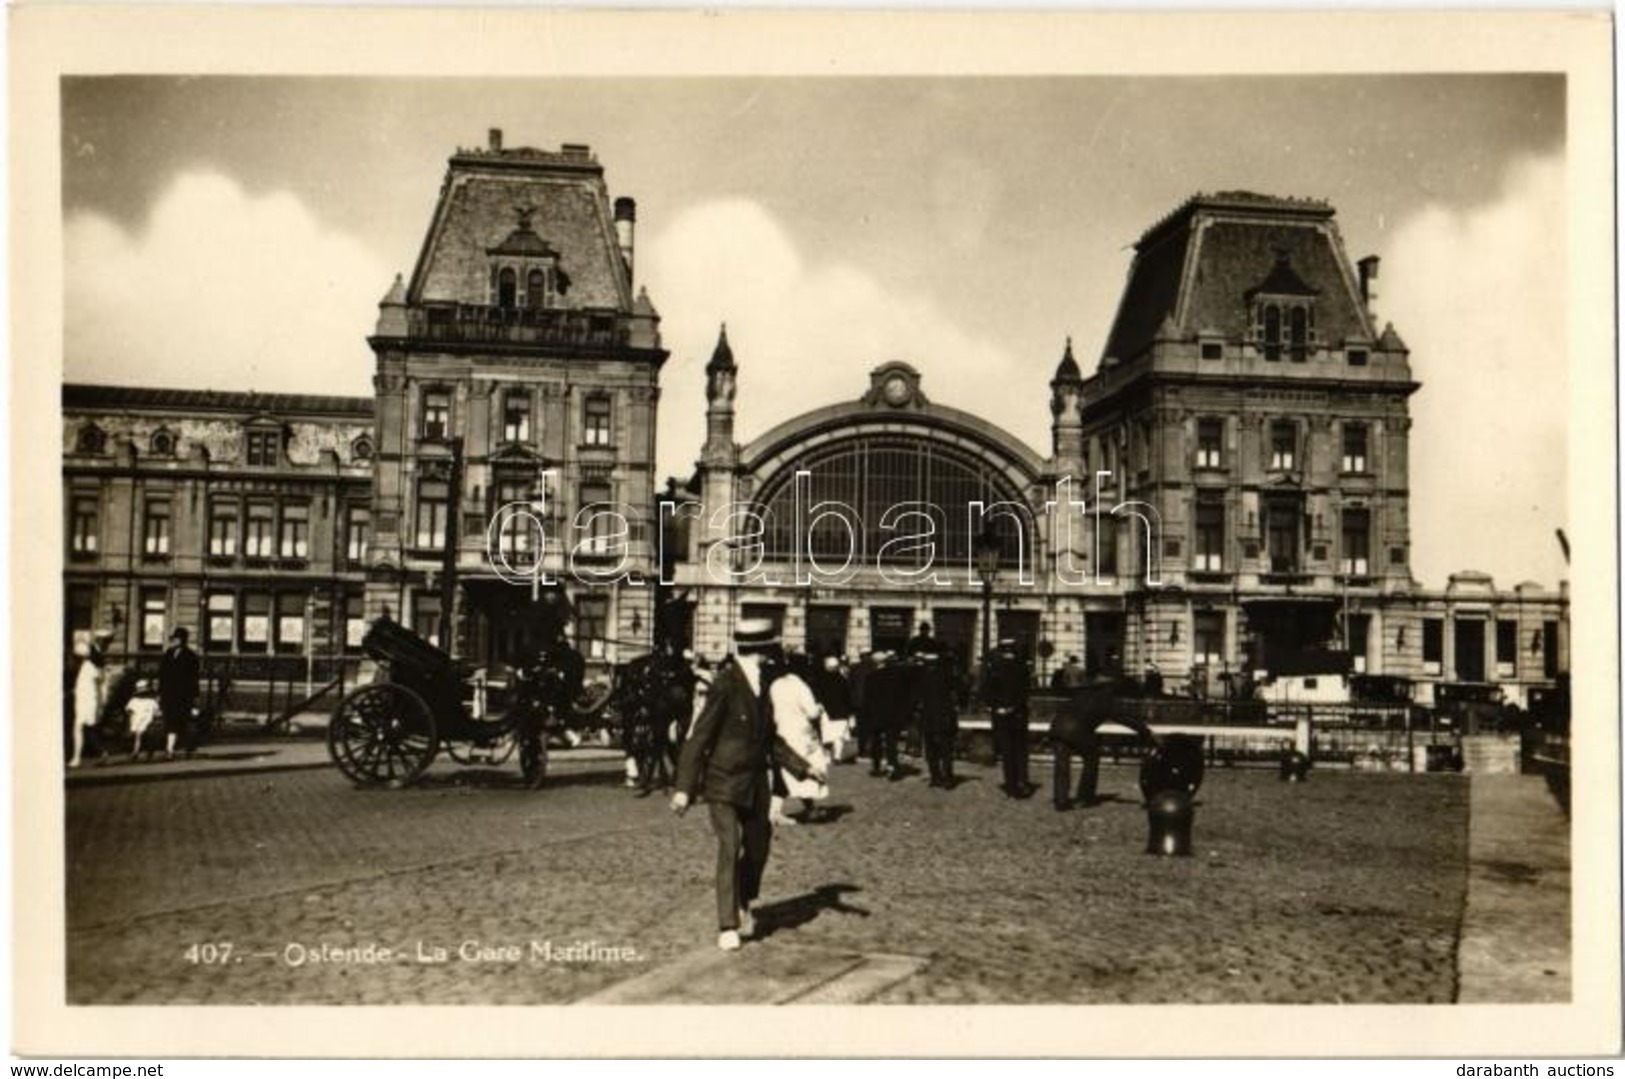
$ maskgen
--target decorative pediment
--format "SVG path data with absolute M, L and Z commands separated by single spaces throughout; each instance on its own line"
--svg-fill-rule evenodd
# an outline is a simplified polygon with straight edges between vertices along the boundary
M 871 384 L 869 390 L 861 399 L 864 404 L 877 408 L 916 409 L 928 405 L 929 401 L 920 389 L 920 373 L 909 364 L 899 361 L 890 361 L 871 370 Z
M 532 468 L 540 466 L 544 461 L 544 457 L 529 444 L 516 442 L 507 442 L 500 445 L 491 452 L 489 459 L 493 465 L 523 466 Z

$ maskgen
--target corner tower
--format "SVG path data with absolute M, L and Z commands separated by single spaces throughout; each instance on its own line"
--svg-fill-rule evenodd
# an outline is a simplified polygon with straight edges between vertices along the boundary
M 511 663 L 532 646 L 531 591 L 514 583 L 536 570 L 564 581 L 575 611 L 574 636 L 589 659 L 612 660 L 616 642 L 646 638 L 654 623 L 649 589 L 609 581 L 626 573 L 646 577 L 652 563 L 650 533 L 659 371 L 668 354 L 661 348 L 658 313 L 632 275 L 634 203 L 624 197 L 611 204 L 602 168 L 587 146 L 566 143 L 557 151 L 505 146 L 494 128 L 484 149 L 461 149 L 451 157 L 415 268 L 383 299 L 372 345 L 376 357 L 377 449 L 373 504 L 375 539 L 369 560 L 368 615 L 389 613 L 454 652 L 487 663 Z M 527 517 L 502 524 L 504 506 L 529 510 Z M 605 584 L 576 584 L 596 574 Z

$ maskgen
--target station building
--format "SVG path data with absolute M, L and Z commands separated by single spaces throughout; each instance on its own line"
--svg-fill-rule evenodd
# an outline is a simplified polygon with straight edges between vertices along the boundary
M 486 145 L 451 156 L 416 265 L 380 302 L 370 399 L 67 385 L 63 398 L 66 634 L 109 624 L 128 653 L 162 648 L 162 625 L 193 625 L 202 648 L 227 657 L 354 653 L 367 620 L 386 613 L 475 663 L 514 663 L 530 648 L 529 591 L 515 582 L 538 571 L 567 585 L 578 646 L 600 666 L 652 646 L 661 576 L 693 603 L 677 634 L 703 654 L 721 655 L 741 617 L 772 617 L 790 645 L 818 653 L 901 648 L 923 620 L 970 665 L 985 635 L 1023 639 L 1044 675 L 1070 654 L 1096 669 L 1138 674 L 1154 662 L 1172 687 L 1216 694 L 1232 674 L 1300 670 L 1318 654 L 1343 652 L 1354 669 L 1423 681 L 1500 682 L 1514 699 L 1568 670 L 1568 594 L 1526 582 L 1507 588 L 1471 571 L 1428 589 L 1410 574 L 1409 398 L 1419 389 L 1403 339 L 1376 314 L 1377 260 L 1349 261 L 1330 205 L 1237 192 L 1195 196 L 1140 237 L 1111 333 L 1087 375 L 1067 341 L 1049 384 L 1050 444 L 1040 449 L 987 421 L 906 361 L 853 371 L 853 395 L 747 437 L 753 367 L 722 332 L 706 370 L 706 438 L 688 482 L 658 491 L 653 471 L 663 349 L 657 311 L 634 279 L 635 203 L 609 197 L 602 168 L 587 147 L 507 148 L 493 129 Z

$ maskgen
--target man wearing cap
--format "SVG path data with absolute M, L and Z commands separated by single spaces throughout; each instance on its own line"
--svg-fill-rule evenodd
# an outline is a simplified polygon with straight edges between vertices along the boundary
M 170 635 L 171 645 L 161 658 L 158 674 L 159 703 L 166 733 L 166 754 L 173 759 L 178 744 L 189 758 L 195 752 L 196 746 L 193 712 L 199 693 L 200 664 L 197 653 L 188 646 L 188 630 L 177 626 Z
M 1035 789 L 1030 782 L 1028 769 L 1029 713 L 1028 699 L 1030 677 L 1027 664 L 1014 638 L 1002 638 L 984 667 L 982 696 L 991 713 L 995 746 L 1002 762 L 1003 776 L 1002 790 L 1008 797 L 1022 799 L 1029 797 Z
M 775 746 L 773 723 L 762 698 L 772 676 L 763 663 L 780 644 L 773 623 L 765 619 L 744 619 L 734 633 L 737 655 L 724 661 L 716 675 L 705 704 L 682 747 L 671 809 L 681 816 L 697 797 L 706 800 L 717 843 L 716 897 L 720 948 L 735 951 L 754 930 L 750 907 L 759 894 L 771 843 L 769 768 L 773 759 L 797 777 L 817 776 L 813 768 L 783 745 Z

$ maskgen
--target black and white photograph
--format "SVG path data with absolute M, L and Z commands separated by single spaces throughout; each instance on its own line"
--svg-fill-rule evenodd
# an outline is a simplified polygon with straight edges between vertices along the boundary
M 540 1019 L 501 1044 L 506 1055 L 710 1054 L 1233 1055 L 1619 1051 L 1618 721 L 1611 189 L 1606 178 L 1609 21 L 1533 15 L 1156 17 L 830 14 L 789 45 L 794 16 L 504 13 L 511 35 L 461 16 L 388 63 L 382 35 L 347 66 L 328 40 L 338 8 L 212 50 L 247 12 L 222 12 L 193 55 L 63 48 L 51 78 L 22 68 L 30 186 L 13 188 L 14 238 L 28 245 L 43 214 L 49 255 L 26 295 L 44 304 L 12 352 L 15 428 L 12 635 L 18 684 L 15 824 L 41 874 L 14 869 L 19 948 L 17 1053 L 106 1045 L 172 1056 L 286 1054 L 224 1006 L 534 1006 Z M 436 1042 L 368 1019 L 358 1055 L 425 1055 Z M 826 1041 L 788 1028 L 767 1005 L 841 1005 Z M 974 1027 L 987 1005 L 1046 1006 L 1028 1034 Z M 709 1006 L 750 1006 L 762 1030 L 697 1029 Z M 1488 63 L 1427 52 L 1442 26 L 1479 41 Z M 1102 33 L 1169 54 L 1104 60 Z M 1234 62 L 1231 46 L 1256 58 L 1309 48 L 1283 70 Z M 1347 39 L 1367 53 L 1360 68 L 1312 56 Z

